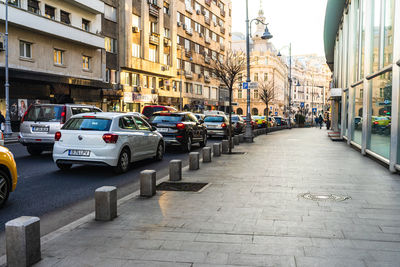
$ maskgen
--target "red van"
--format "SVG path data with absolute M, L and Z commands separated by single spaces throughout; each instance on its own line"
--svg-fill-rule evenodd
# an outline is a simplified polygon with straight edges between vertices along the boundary
M 148 105 L 143 108 L 142 113 L 144 115 L 148 118 L 150 118 L 151 117 L 153 113 L 162 111 L 175 112 L 178 110 L 173 107 L 157 105 Z

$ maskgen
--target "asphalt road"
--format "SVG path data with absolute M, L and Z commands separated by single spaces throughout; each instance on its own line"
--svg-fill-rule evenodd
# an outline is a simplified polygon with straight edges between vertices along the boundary
M 179 148 L 168 149 L 162 162 L 147 160 L 132 164 L 130 171 L 121 175 L 114 174 L 111 168 L 103 167 L 82 166 L 78 165 L 67 171 L 60 171 L 52 161 L 52 156 L 50 152 L 37 156 L 31 156 L 27 153 L 26 148 L 17 143 L 6 145 L 14 154 L 18 170 L 18 182 L 16 191 L 11 194 L 7 204 L 0 212 L 0 239 L 6 222 L 20 216 L 37 216 L 41 218 L 42 224 L 42 234 L 48 233 L 81 217 L 93 211 L 93 198 L 95 189 L 105 185 L 118 186 L 118 197 L 120 198 L 138 189 L 139 174 L 142 170 L 149 169 L 156 170 L 158 179 L 168 174 L 168 164 L 171 159 L 181 159 L 184 166 L 188 164 L 188 154 L 181 152 Z M 208 141 L 208 146 L 222 140 L 214 139 Z M 192 151 L 200 151 L 200 146 L 194 145 Z M 0 253 L 2 249 L 0 245 Z

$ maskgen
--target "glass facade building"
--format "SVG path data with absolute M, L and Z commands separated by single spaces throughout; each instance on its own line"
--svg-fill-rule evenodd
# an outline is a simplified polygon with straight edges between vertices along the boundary
M 326 60 L 333 72 L 333 82 L 332 87 L 342 89 L 342 98 L 336 101 L 341 110 L 337 110 L 338 130 L 343 138 L 347 140 L 348 144 L 359 148 L 361 153 L 370 155 L 389 165 L 391 171 L 400 170 L 399 111 L 400 97 L 399 93 L 400 75 L 400 1 L 396 0 L 328 0 L 325 22 L 325 31 L 324 36 Z

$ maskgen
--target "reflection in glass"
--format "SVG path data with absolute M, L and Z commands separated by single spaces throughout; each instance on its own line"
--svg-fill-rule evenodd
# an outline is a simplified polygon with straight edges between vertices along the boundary
M 370 150 L 386 158 L 389 158 L 390 150 L 391 119 L 392 87 L 392 72 L 388 72 L 377 77 L 372 80 L 372 104 L 371 131 Z
M 362 79 L 364 76 L 364 70 L 365 50 L 365 37 L 366 25 L 367 17 L 366 4 L 367 0 L 362 0 L 362 11 L 360 23 L 362 26 L 361 25 L 362 31 L 361 31 L 360 50 L 361 54 L 360 67 L 360 77 L 358 78 Z
M 374 5 L 373 14 L 373 23 L 372 27 L 373 41 L 373 45 L 372 66 L 372 72 L 376 72 L 379 68 L 379 55 L 380 35 L 380 22 L 381 16 L 380 18 L 381 8 L 381 1 L 385 1 L 383 0 L 374 0 L 374 2 L 373 7 Z
M 385 67 L 386 66 L 392 64 L 393 60 L 393 28 L 394 6 L 394 0 L 385 0 L 385 11 L 384 32 L 384 53 L 383 63 Z
M 353 114 L 354 114 L 353 118 L 354 130 L 352 134 L 352 140 L 356 143 L 360 145 L 362 144 L 362 132 L 363 112 L 363 95 L 364 91 L 363 88 L 363 84 L 359 85 L 354 88 L 354 107 Z

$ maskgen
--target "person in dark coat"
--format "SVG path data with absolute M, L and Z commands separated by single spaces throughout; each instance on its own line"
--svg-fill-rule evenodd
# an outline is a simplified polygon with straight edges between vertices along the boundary
M 318 124 L 319 122 L 320 130 L 322 128 L 323 118 L 321 114 L 320 114 L 318 118 Z

